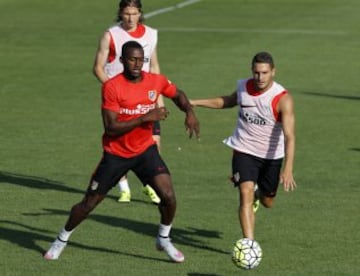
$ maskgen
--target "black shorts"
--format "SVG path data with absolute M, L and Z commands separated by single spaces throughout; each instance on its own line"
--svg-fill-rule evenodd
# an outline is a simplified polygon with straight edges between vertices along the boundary
M 261 158 L 251 155 L 235 151 L 234 150 L 232 162 L 233 178 L 234 186 L 238 186 L 242 183 L 248 181 L 252 181 L 257 184 L 261 191 L 265 196 L 271 197 L 275 197 L 278 187 L 279 183 L 279 179 L 283 158 L 274 160 Z
M 156 145 L 152 145 L 144 152 L 136 157 L 126 158 L 121 157 L 104 152 L 103 156 L 90 181 L 88 189 L 88 193 L 95 193 L 103 195 L 107 194 L 109 190 L 115 186 L 123 175 L 125 175 L 129 170 L 133 171 L 143 184 L 144 185 L 149 184 L 156 175 L 163 174 L 170 174 L 170 173 L 165 163 L 160 156 Z
M 155 135 L 160 136 L 161 134 L 160 122 L 159 121 L 155 121 L 153 124 L 153 126 L 152 135 L 155 136 Z

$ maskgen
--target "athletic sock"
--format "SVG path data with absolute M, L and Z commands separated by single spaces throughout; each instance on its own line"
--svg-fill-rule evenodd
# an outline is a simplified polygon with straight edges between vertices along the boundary
M 66 229 L 64 227 L 60 232 L 58 236 L 58 239 L 63 242 L 67 242 L 69 239 L 71 235 L 74 230 L 68 231 L 64 230 Z
M 119 182 L 119 187 L 120 191 L 127 191 L 129 192 L 130 190 L 127 178 L 125 179 L 121 179 Z
M 158 232 L 159 237 L 165 238 L 169 237 L 170 232 L 172 225 L 168 225 L 160 224 L 159 227 L 159 234 Z

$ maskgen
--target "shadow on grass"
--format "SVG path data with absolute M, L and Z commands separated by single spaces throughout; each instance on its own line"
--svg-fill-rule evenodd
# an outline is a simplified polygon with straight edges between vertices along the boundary
M 341 95 L 337 95 L 325 93 L 311 92 L 303 92 L 305 91 L 299 93 L 315 96 L 324 97 L 340 99 L 349 100 L 360 100 L 360 98 L 359 96 Z
M 228 255 L 229 252 L 209 246 L 198 238 L 206 238 L 207 241 L 211 238 L 217 239 L 221 238 L 221 233 L 217 231 L 199 229 L 191 227 L 189 227 L 186 229 L 180 229 L 174 227 L 171 232 L 171 236 L 173 243 L 180 244 L 194 247 L 199 249 L 206 250 Z M 93 213 L 89 215 L 88 219 L 104 224 L 114 227 L 119 227 L 130 231 L 147 236 L 154 237 L 156 236 L 158 229 L 158 225 L 156 224 L 110 216 L 94 214 Z M 51 209 L 42 209 L 46 212 L 42 213 L 28 213 L 23 215 L 32 216 L 61 215 L 68 216 L 69 212 L 67 211 Z
M 0 239 L 10 242 L 20 247 L 28 249 L 37 251 L 44 256 L 45 250 L 36 243 L 39 241 L 44 241 L 48 242 L 50 247 L 51 242 L 53 242 L 54 238 L 53 236 L 49 237 L 43 233 L 49 233 L 48 230 L 32 227 L 21 223 L 4 220 L 0 220 Z M 165 262 L 170 262 L 162 258 L 158 258 L 141 255 L 113 250 L 106 248 L 97 247 L 85 245 L 78 243 L 69 241 L 69 245 L 75 247 L 82 249 L 90 250 L 105 253 L 109 253 L 130 256 L 138 258 L 142 260 L 146 259 Z M 7 227 L 4 225 L 11 225 L 11 227 Z M 13 228 L 22 228 L 21 230 Z
M 201 273 L 188 273 L 188 276 L 221 276 L 219 274 L 215 274 Z
M 355 151 L 360 152 L 360 148 L 350 148 L 351 151 Z
M 54 190 L 62 192 L 72 193 L 85 194 L 86 188 L 87 188 L 85 185 L 83 190 L 74 188 L 68 186 L 64 183 L 40 177 L 25 175 L 12 173 L 10 172 L 0 171 L 0 183 L 6 183 L 10 184 L 17 185 L 33 189 L 50 190 Z M 109 194 L 107 197 L 112 199 L 117 200 L 117 197 Z M 147 202 L 140 200 L 135 199 L 132 201 L 143 203 L 147 203 Z
M 33 176 L 18 174 L 13 173 L 9 172 L 0 171 L 0 182 L 17 185 L 34 189 L 49 190 L 56 190 L 64 192 L 75 193 L 79 193 L 83 194 L 84 190 L 77 189 L 70 187 L 66 186 L 66 184 L 44 178 Z

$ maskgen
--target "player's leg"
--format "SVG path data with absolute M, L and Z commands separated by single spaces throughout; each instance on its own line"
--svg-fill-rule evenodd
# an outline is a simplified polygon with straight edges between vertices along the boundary
M 159 204 L 160 200 L 160 199 L 153 188 L 150 185 L 146 184 L 143 188 L 143 193 L 149 197 L 151 201 L 155 204 Z M 153 123 L 153 138 L 156 143 L 158 150 L 160 153 L 160 149 L 161 143 L 160 145 L 161 139 L 161 135 L 160 137 L 161 132 L 160 123 L 159 121 Z
M 149 183 L 157 193 L 161 200 L 158 206 L 160 214 L 160 220 L 159 231 L 156 240 L 156 249 L 165 251 L 172 261 L 177 262 L 184 262 L 184 256 L 172 243 L 170 237 L 170 232 L 172 227 L 172 223 L 176 212 L 176 198 L 169 171 L 166 165 L 160 156 L 156 146 L 152 146 L 142 155 L 138 166 L 134 168 L 134 172 L 143 183 Z
M 254 239 L 255 233 L 255 215 L 253 206 L 255 198 L 254 196 L 255 192 L 255 185 L 258 178 L 259 170 L 259 166 L 257 158 L 253 156 L 235 151 L 233 155 L 232 164 L 233 175 L 232 179 L 235 187 L 238 187 L 239 191 L 239 199 L 240 203 L 239 205 L 238 216 L 243 236 L 244 238 Z
M 242 182 L 239 186 L 240 201 L 239 212 L 239 219 L 243 235 L 245 238 L 254 239 L 255 219 L 255 214 L 253 209 L 254 195 L 254 189 L 255 183 L 251 181 L 245 181 L 247 182 Z
M 260 205 L 260 191 L 257 184 L 255 182 L 254 191 L 254 196 L 253 207 L 254 213 L 256 213 Z
M 65 226 L 60 232 L 58 236 L 52 244 L 49 250 L 45 253 L 44 258 L 50 260 L 57 260 L 65 247 L 72 233 L 81 222 L 86 219 L 90 212 L 103 200 L 110 189 L 115 186 L 118 180 L 127 170 L 122 161 L 118 162 L 120 158 L 105 153 L 91 180 L 86 193 L 83 199 L 72 207 L 69 217 Z
M 176 199 L 173 187 L 171 183 L 171 179 L 169 174 L 161 174 L 156 176 L 155 176 L 153 185 L 159 196 L 161 200 L 159 204 L 160 217 L 160 223 L 158 235 L 156 239 L 156 248 L 161 251 L 165 251 L 172 261 L 177 262 L 184 262 L 184 257 L 183 253 L 174 246 L 171 241 L 170 236 L 170 232 L 175 214 L 176 210 Z
M 75 228 L 85 219 L 86 219 L 89 213 L 104 199 L 105 195 L 91 194 L 87 193 L 81 202 L 75 204 L 72 208 L 67 222 L 64 228 L 60 232 L 58 236 L 52 244 L 49 250 L 45 253 L 44 258 L 50 260 L 54 260 L 58 259 L 60 255 L 65 248 L 70 237 Z
M 269 208 L 273 207 L 279 183 L 279 177 L 281 169 L 282 163 L 282 159 L 278 159 L 276 160 L 268 160 L 264 161 L 264 166 L 260 173 L 258 182 L 259 188 L 257 193 L 261 203 L 264 207 Z
M 118 184 L 120 195 L 118 199 L 118 203 L 119 202 L 127 203 L 131 201 L 131 193 L 128 181 L 128 179 L 127 175 L 124 175 L 120 180 L 118 183 Z
M 166 225 L 170 225 L 174 218 L 176 210 L 176 200 L 175 193 L 173 187 L 171 183 L 170 174 L 161 174 L 154 177 L 154 181 L 152 185 L 157 192 L 161 200 L 159 205 L 159 209 L 161 217 L 161 223 Z

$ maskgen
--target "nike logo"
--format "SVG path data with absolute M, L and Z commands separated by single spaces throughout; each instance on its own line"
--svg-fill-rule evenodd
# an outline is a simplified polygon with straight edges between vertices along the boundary
M 254 105 L 242 105 L 241 103 L 240 107 L 242 108 L 246 108 L 257 107 Z

